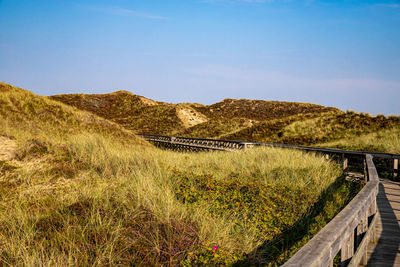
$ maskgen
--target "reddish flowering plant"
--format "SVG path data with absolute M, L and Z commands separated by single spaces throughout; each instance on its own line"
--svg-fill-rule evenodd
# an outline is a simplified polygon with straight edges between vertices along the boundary
M 212 248 L 214 255 L 215 253 L 218 249 L 218 246 L 214 246 L 213 249 Z

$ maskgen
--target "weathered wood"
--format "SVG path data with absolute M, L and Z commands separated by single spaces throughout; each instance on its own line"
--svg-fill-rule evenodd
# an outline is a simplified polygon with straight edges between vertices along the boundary
M 346 267 L 348 265 L 352 258 L 354 254 L 354 233 L 350 233 L 346 240 L 342 245 L 341 250 L 341 265 L 342 267 Z
M 344 153 L 342 155 L 342 168 L 344 172 L 348 167 L 348 159 Z
M 379 192 L 377 198 L 377 208 L 379 211 L 379 217 L 377 220 L 375 231 L 376 239 L 375 243 L 370 242 L 368 249 L 368 266 L 400 266 L 400 203 L 393 202 L 393 199 L 397 200 L 400 196 L 400 183 L 383 179 L 382 179 L 379 188 Z
M 367 252 L 368 245 L 374 233 L 376 224 L 378 220 L 379 214 L 378 212 L 374 217 L 367 232 L 365 234 L 350 262 L 348 266 L 349 267 L 355 267 L 359 265 L 359 263 L 366 265 L 367 263 L 368 257 L 367 259 L 368 250 Z
M 367 262 L 367 251 L 365 246 L 368 244 L 369 240 L 370 239 L 366 240 L 368 238 L 366 235 L 368 234 L 368 214 L 365 214 L 359 225 L 357 227 L 357 251 L 360 251 L 359 254 L 362 255 L 361 260 L 362 264 L 366 264 Z M 375 225 L 371 224 L 370 228 L 370 232 L 374 230 Z M 364 241 L 365 245 L 362 244 L 363 239 L 365 240 L 367 241 Z M 357 261 L 359 260 L 354 260 Z
M 364 179 L 366 183 L 367 181 L 368 183 L 369 179 L 367 168 L 367 163 L 365 158 L 363 161 L 364 175 Z
M 213 150 L 226 151 L 230 151 L 233 149 L 227 148 L 213 147 L 205 145 L 189 144 L 185 143 L 181 143 L 175 140 L 171 141 L 172 140 L 158 140 L 148 139 L 148 141 L 158 143 L 166 144 L 168 145 L 169 144 L 179 149 L 188 149 L 186 150 L 193 149 Z
M 393 168 L 394 172 L 393 173 L 393 177 L 398 177 L 398 169 L 399 169 L 398 167 L 399 163 L 398 165 L 398 160 L 397 158 L 393 160 Z

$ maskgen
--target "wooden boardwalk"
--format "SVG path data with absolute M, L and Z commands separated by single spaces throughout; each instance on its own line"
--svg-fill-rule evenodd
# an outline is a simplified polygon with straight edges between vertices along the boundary
M 377 224 L 376 230 L 377 244 L 370 244 L 368 248 L 368 266 L 383 266 L 387 267 L 394 266 L 400 266 L 400 183 L 384 179 L 381 179 L 381 183 L 379 186 L 379 190 L 377 200 L 377 205 L 380 215 L 380 219 Z

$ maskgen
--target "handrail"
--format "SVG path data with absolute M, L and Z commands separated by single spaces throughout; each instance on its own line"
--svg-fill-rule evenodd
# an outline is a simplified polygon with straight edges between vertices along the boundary
M 341 249 L 341 262 L 345 265 L 350 264 L 356 266 L 359 262 L 350 261 L 353 257 L 354 253 L 358 254 L 362 254 L 363 257 L 359 258 L 360 261 L 366 258 L 366 245 L 368 242 L 359 240 L 355 242 L 355 238 L 358 238 L 364 234 L 364 238 L 368 238 L 367 232 L 373 230 L 374 225 L 370 224 L 368 231 L 363 234 L 362 230 L 368 222 L 369 217 L 375 217 L 377 213 L 376 204 L 376 197 L 378 192 L 379 178 L 374 164 L 372 160 L 372 155 L 368 154 L 366 156 L 367 176 L 369 180 L 363 188 L 341 212 L 336 216 L 316 235 L 292 257 L 283 265 L 284 267 L 305 266 L 332 266 L 334 257 Z M 363 246 L 354 247 L 355 244 L 363 244 Z
M 230 140 L 216 139 L 202 138 L 184 137 L 178 137 L 179 138 L 190 140 L 211 141 L 231 142 L 234 143 L 241 143 L 244 141 L 234 140 Z M 142 136 L 146 138 L 147 137 L 176 137 L 178 136 L 173 136 L 161 135 L 147 134 L 143 134 L 141 133 L 136 135 Z
M 148 141 L 155 142 L 163 145 L 164 147 L 169 145 L 176 148 L 180 148 L 184 150 L 192 149 L 195 150 L 208 150 L 231 151 L 237 149 L 244 149 L 250 146 L 253 146 L 253 143 L 233 140 L 206 139 L 196 138 L 179 137 L 173 136 L 154 135 L 146 134 L 137 134 L 144 138 Z
M 400 159 L 400 154 L 385 153 L 377 152 L 364 151 L 346 150 L 330 148 L 325 148 L 305 146 L 291 145 L 287 144 L 273 143 L 265 143 L 245 141 L 235 140 L 212 139 L 204 138 L 182 137 L 162 135 L 146 134 L 137 134 L 141 136 L 146 139 L 154 139 L 152 140 L 163 138 L 178 138 L 182 140 L 187 140 L 188 142 L 193 141 L 213 141 L 225 143 L 229 143 L 257 146 L 268 146 L 285 148 L 289 148 L 308 151 L 312 151 L 324 153 L 337 154 L 341 154 L 365 157 L 366 154 L 371 154 L 374 158 L 395 159 Z

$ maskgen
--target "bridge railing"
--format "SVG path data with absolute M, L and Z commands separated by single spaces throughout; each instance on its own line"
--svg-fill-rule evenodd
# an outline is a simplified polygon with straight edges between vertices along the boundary
M 182 137 L 170 136 L 158 135 L 142 134 L 138 134 L 148 141 L 152 142 L 161 143 L 167 145 L 171 145 L 179 148 L 183 148 L 205 150 L 203 149 L 210 150 L 220 150 L 229 151 L 239 149 L 244 149 L 254 145 L 256 143 L 233 140 L 209 139 L 198 138 Z

